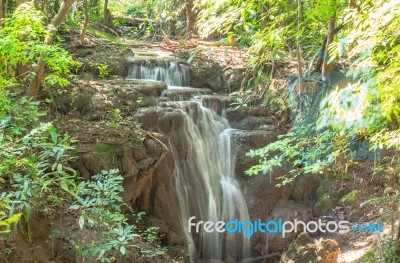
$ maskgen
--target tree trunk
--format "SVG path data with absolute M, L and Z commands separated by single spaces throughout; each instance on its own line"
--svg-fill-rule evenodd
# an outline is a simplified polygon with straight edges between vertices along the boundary
M 80 35 L 80 42 L 83 46 L 84 45 L 86 44 L 84 36 L 89 22 L 88 5 L 88 4 L 87 0 L 83 0 L 83 7 L 85 19 L 84 22 Z
M 265 11 L 266 9 L 265 8 L 264 1 L 262 0 L 259 1 L 260 9 L 260 14 L 261 18 L 260 23 L 261 29 L 263 29 L 266 27 L 267 19 L 266 21 Z
M 330 19 L 328 25 L 328 32 L 326 40 L 325 49 L 325 57 L 323 61 L 322 68 L 322 72 L 327 72 L 333 70 L 333 65 L 328 62 L 330 60 L 329 55 L 329 45 L 333 42 L 335 33 L 336 15 L 335 13 Z
M 196 32 L 195 24 L 196 20 L 196 13 L 194 9 L 194 5 L 193 0 L 187 0 L 186 3 L 185 9 L 186 19 L 186 38 L 190 39 Z
M 56 33 L 57 29 L 71 7 L 75 0 L 64 0 L 58 12 L 52 19 L 47 28 L 51 30 L 43 42 L 46 46 L 51 44 Z M 35 98 L 38 94 L 40 86 L 44 78 L 44 71 L 45 63 L 44 58 L 47 54 L 44 52 L 42 52 L 38 60 L 36 73 L 34 79 L 32 79 L 26 93 L 30 96 Z
M 5 3 L 3 11 L 3 15 L 5 18 L 8 12 L 8 10 L 9 0 L 5 0 Z
M 326 37 L 325 37 L 321 46 L 320 57 L 318 58 L 314 68 L 314 72 L 320 72 L 325 71 L 323 72 L 329 71 L 330 67 L 333 70 L 334 66 L 326 62 L 329 61 L 328 50 L 329 45 L 333 42 L 334 38 L 334 36 L 345 26 L 342 24 L 335 28 L 335 26 L 336 18 L 334 14 L 329 21 L 328 28 L 328 33 Z
M 113 23 L 111 13 L 108 8 L 108 2 L 110 1 L 106 0 L 104 2 L 104 21 L 105 25 L 112 28 L 113 27 Z
M 0 27 L 2 26 L 2 22 L 1 19 L 4 18 L 5 14 L 4 13 L 4 9 L 3 0 L 0 0 Z
M 300 36 L 298 33 L 297 40 L 297 52 L 298 68 L 298 72 L 299 76 L 302 76 L 302 68 L 301 51 L 300 40 Z M 299 33 L 301 29 L 302 14 L 303 12 L 302 4 L 302 0 L 298 0 L 298 14 L 297 19 L 298 27 L 297 29 Z
M 176 21 L 173 19 L 172 19 L 168 21 L 169 29 L 169 33 L 171 37 L 175 37 L 176 35 Z

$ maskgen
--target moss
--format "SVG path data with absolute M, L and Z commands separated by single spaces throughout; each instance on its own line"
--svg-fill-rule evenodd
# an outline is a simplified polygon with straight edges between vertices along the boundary
M 357 190 L 353 190 L 348 193 L 344 194 L 342 198 L 341 197 L 340 202 L 346 203 L 347 202 L 351 202 L 355 200 L 359 193 L 359 191 Z
M 109 153 L 116 154 L 117 152 L 117 148 L 113 145 L 112 144 L 98 143 L 93 146 L 95 151 L 101 153 Z
M 322 184 L 317 188 L 316 193 L 316 195 L 318 200 L 322 199 L 325 194 L 326 194 L 326 190 L 324 184 Z
M 352 220 L 357 220 L 361 217 L 362 213 L 362 210 L 360 209 L 354 208 L 353 206 L 353 208 L 349 215 L 348 219 L 354 221 Z

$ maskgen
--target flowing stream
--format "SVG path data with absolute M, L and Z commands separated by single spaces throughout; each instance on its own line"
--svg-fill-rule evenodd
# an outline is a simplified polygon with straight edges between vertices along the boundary
M 242 221 L 249 220 L 248 209 L 239 185 L 235 177 L 235 154 L 231 140 L 229 124 L 227 120 L 210 109 L 202 106 L 200 102 L 188 101 L 172 102 L 171 105 L 183 114 L 184 123 L 183 128 L 174 130 L 169 136 L 170 140 L 170 149 L 173 155 L 175 164 L 174 176 L 182 230 L 188 245 L 191 262 L 238 262 L 250 256 L 250 240 L 246 238 L 244 233 L 220 233 L 216 231 L 207 234 L 204 230 L 199 233 L 195 233 L 193 226 L 190 233 L 188 227 L 188 219 L 195 216 L 194 223 L 201 221 L 229 221 L 235 219 Z M 132 68 L 128 78 L 134 78 L 139 71 L 142 77 L 160 80 L 174 86 L 181 86 L 189 83 L 188 69 L 182 70 L 184 68 L 172 63 L 158 63 L 165 66 L 159 68 L 147 67 L 149 63 L 142 63 L 139 70 L 136 66 Z
M 144 60 L 137 64 L 131 64 L 129 70 L 128 79 L 136 79 L 153 80 L 162 81 L 166 83 L 171 86 L 181 86 L 185 87 L 189 86 L 189 68 L 186 64 L 175 62 L 170 62 L 162 60 L 157 60 L 153 61 L 149 60 Z

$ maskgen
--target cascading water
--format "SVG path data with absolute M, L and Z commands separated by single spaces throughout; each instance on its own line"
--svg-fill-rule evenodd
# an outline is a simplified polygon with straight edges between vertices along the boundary
M 216 231 L 209 233 L 203 231 L 199 233 L 189 232 L 188 223 L 189 218 L 196 217 L 196 221 L 228 221 L 237 219 L 243 222 L 249 219 L 247 206 L 235 176 L 235 154 L 232 148 L 230 129 L 228 121 L 209 108 L 203 107 L 200 102 L 188 101 L 167 103 L 182 113 L 184 125 L 168 134 L 170 147 L 174 160 L 174 174 L 176 194 L 179 207 L 179 216 L 183 234 L 188 245 L 191 262 L 238 262 L 250 256 L 250 240 L 245 237 L 245 233 L 220 233 Z M 135 63 L 131 64 L 129 72 L 128 79 L 146 79 L 163 81 L 169 85 L 167 92 L 187 92 L 193 95 L 203 92 L 189 87 L 189 69 L 187 65 L 175 62 L 157 61 L 143 61 L 139 64 Z M 183 100 L 184 94 L 178 96 L 165 96 L 170 100 Z
M 249 219 L 247 207 L 234 173 L 235 161 L 235 154 L 232 148 L 229 125 L 226 119 L 216 114 L 213 110 L 203 107 L 200 103 L 190 102 L 198 107 L 189 107 L 184 103 L 176 103 L 184 115 L 184 128 L 175 131 L 171 138 L 176 138 L 170 142 L 175 162 L 175 175 L 177 195 L 180 208 L 180 221 L 184 234 L 189 246 L 189 251 L 192 262 L 240 262 L 240 260 L 250 256 L 250 240 L 242 233 L 222 233 L 214 232 L 210 233 L 202 232 L 198 234 L 193 233 L 194 229 L 189 234 L 188 223 L 189 218 L 195 216 L 197 221 L 229 221 L 235 219 L 245 221 Z M 184 156 L 179 156 L 177 148 L 183 145 L 186 147 Z
M 189 68 L 186 64 L 175 62 L 170 62 L 163 60 L 158 60 L 154 61 L 148 60 L 144 60 L 142 61 L 137 61 L 140 63 L 135 63 L 131 64 L 129 70 L 127 79 L 138 79 L 153 80 L 162 81 L 166 83 L 171 86 L 182 86 L 186 87 L 189 86 Z

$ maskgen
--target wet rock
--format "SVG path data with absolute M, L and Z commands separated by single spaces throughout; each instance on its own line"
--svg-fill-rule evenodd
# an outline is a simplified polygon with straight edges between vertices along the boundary
M 137 122 L 141 124 L 141 127 L 145 130 L 150 131 L 154 131 L 158 130 L 157 121 L 159 117 L 162 113 L 162 109 L 159 107 L 148 107 L 144 108 L 140 108 L 134 115 L 134 118 Z
M 228 108 L 224 110 L 223 115 L 229 120 L 231 127 L 238 129 L 253 130 L 263 130 L 272 131 L 278 129 L 279 121 L 272 112 L 270 108 L 264 105 L 257 105 L 249 107 L 234 107 Z
M 139 97 L 139 93 L 140 94 L 138 91 L 134 90 L 126 92 L 126 95 L 123 97 L 127 100 L 132 101 L 137 101 Z
M 138 104 L 139 107 L 149 107 L 156 106 L 158 103 L 158 97 L 154 96 L 146 96 L 142 98 Z
M 275 169 L 270 173 L 251 176 L 245 175 L 245 171 L 254 165 L 259 163 L 259 158 L 251 158 L 245 155 L 250 149 L 257 149 L 275 141 L 277 136 L 283 132 L 278 130 L 273 131 L 257 130 L 233 130 L 231 134 L 233 141 L 237 148 L 236 174 L 244 189 L 244 194 L 248 207 L 251 218 L 259 218 L 264 221 L 281 218 L 285 220 L 292 220 L 296 218 L 306 222 L 314 217 L 313 212 L 313 207 L 314 203 L 313 198 L 317 182 L 315 182 L 313 177 L 300 177 L 291 185 L 277 187 L 277 183 L 281 183 L 280 177 L 287 174 L 293 168 L 290 164 L 284 163 L 282 167 Z M 253 236 L 251 241 L 254 246 L 259 246 L 263 253 L 268 253 L 278 251 L 290 243 L 295 238 L 295 234 L 291 234 L 283 238 L 279 235 L 268 235 L 267 239 L 265 235 L 258 233 Z
M 146 152 L 149 154 L 158 156 L 161 155 L 162 149 L 160 146 L 160 143 L 153 139 L 147 139 L 144 141 L 145 149 L 146 147 Z
M 158 127 L 164 132 L 168 132 L 167 133 L 171 131 L 180 129 L 184 122 L 184 118 L 181 112 L 179 111 L 173 111 L 171 112 L 165 112 L 159 119 L 158 117 L 157 123 Z
M 157 97 L 161 96 L 162 91 L 166 90 L 168 85 L 163 82 L 157 81 L 136 80 L 128 80 L 128 82 L 131 82 L 134 86 L 137 91 L 146 96 L 152 96 Z
M 272 131 L 276 129 L 277 128 L 276 126 L 271 124 L 267 124 L 270 120 L 270 118 L 259 117 L 253 116 L 249 116 L 237 122 L 232 122 L 230 123 L 232 127 L 237 129 L 256 130 L 263 130 Z
M 213 109 L 216 112 L 221 115 L 226 107 L 230 106 L 231 103 L 235 101 L 235 98 L 231 96 L 217 95 L 200 95 L 202 96 L 197 96 L 196 99 L 199 99 L 205 107 Z
M 226 86 L 225 91 L 226 89 L 229 93 L 238 90 L 241 86 L 241 85 L 244 75 L 244 69 L 226 69 L 226 70 L 222 72 L 222 78 Z

